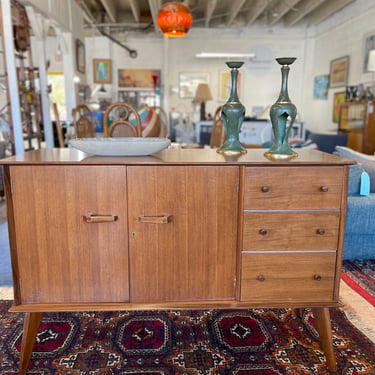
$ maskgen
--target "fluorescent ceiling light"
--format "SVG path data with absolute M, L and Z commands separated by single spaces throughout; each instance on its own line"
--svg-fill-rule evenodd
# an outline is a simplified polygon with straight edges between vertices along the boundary
M 256 54 L 252 53 L 239 53 L 221 52 L 200 52 L 202 53 L 197 53 L 195 56 L 198 58 L 243 58 L 245 57 L 250 58 L 254 58 Z

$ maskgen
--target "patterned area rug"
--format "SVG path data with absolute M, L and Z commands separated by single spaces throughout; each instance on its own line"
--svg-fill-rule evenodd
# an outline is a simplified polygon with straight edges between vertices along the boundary
M 249 310 L 155 311 L 119 312 L 45 313 L 40 327 L 28 373 L 41 375 L 52 374 L 87 375 L 121 374 L 144 375 L 232 375 L 329 374 L 325 364 L 325 358 L 320 348 L 312 316 L 308 309 L 300 318 L 293 309 Z M 375 346 L 351 324 L 340 310 L 332 308 L 333 338 L 338 366 L 338 374 L 345 375 L 375 374 Z M 8 313 L 11 301 L 0 301 L 0 362 L 2 375 L 17 374 L 23 317 L 23 313 Z
M 374 258 L 369 260 L 344 260 L 342 269 L 341 278 L 354 290 L 375 307 L 375 262 Z

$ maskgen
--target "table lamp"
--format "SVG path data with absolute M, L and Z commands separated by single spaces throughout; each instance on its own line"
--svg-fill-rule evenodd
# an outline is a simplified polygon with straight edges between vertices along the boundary
M 200 103 L 200 121 L 204 121 L 206 120 L 205 107 L 205 102 L 213 99 L 211 94 L 210 89 L 207 83 L 200 83 L 197 88 L 194 99 L 193 98 L 193 103 Z

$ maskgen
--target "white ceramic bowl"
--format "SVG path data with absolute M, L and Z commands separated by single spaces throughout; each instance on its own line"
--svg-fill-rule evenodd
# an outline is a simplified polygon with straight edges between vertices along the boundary
M 167 138 L 150 138 L 133 137 L 129 138 L 79 138 L 70 140 L 70 145 L 75 148 L 89 154 L 104 156 L 141 156 L 150 155 L 166 148 L 170 145 L 170 140 Z

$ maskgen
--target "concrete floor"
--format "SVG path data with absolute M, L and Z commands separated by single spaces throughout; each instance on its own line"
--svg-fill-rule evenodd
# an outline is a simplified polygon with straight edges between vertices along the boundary
M 8 229 L 6 214 L 6 203 L 3 198 L 0 202 L 0 286 L 11 286 L 13 285 L 12 281 L 12 277 L 10 255 Z

